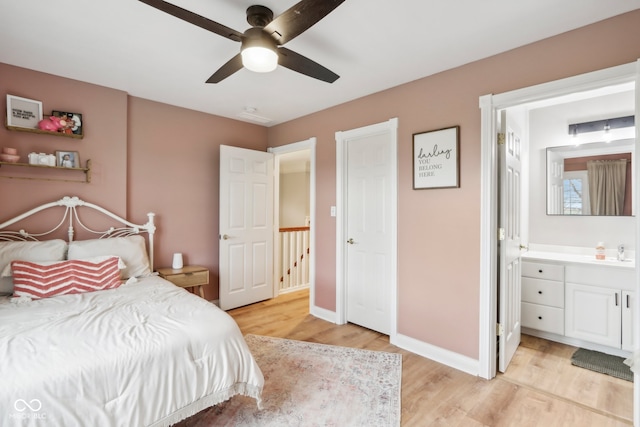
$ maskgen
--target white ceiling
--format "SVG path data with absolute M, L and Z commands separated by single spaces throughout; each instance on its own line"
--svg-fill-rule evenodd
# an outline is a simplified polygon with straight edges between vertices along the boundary
M 367 95 L 623 13 L 640 8 L 640 0 L 466 0 L 444 1 L 407 0 L 347 0 L 324 19 L 285 46 L 323 65 L 341 76 L 334 84 L 328 84 L 279 67 L 273 73 L 261 74 L 242 69 L 219 84 L 204 84 L 210 75 L 240 50 L 239 44 L 173 17 L 135 0 L 60 0 L 44 5 L 41 0 L 0 0 L 0 62 L 122 90 L 134 96 L 249 122 L 238 115 L 248 108 L 256 109 L 253 114 L 270 120 L 265 126 L 271 126 Z M 296 0 L 171 0 L 175 4 L 241 32 L 249 28 L 244 12 L 252 4 L 266 5 L 277 16 L 295 4 Z M 38 94 L 24 94 L 36 98 Z

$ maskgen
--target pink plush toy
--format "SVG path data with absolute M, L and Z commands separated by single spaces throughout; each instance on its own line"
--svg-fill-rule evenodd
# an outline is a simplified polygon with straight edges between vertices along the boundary
M 49 117 L 42 120 L 38 123 L 38 128 L 42 130 L 51 131 L 57 132 L 64 129 L 68 126 L 67 120 L 63 118 L 58 117 L 54 116 Z

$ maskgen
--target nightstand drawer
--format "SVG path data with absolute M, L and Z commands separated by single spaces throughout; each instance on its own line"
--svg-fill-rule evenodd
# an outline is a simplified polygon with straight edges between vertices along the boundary
M 564 308 L 564 286 L 563 282 L 523 277 L 522 280 L 522 301 L 530 303 L 539 304 L 561 308 Z
M 544 331 L 561 335 L 564 335 L 564 310 L 560 308 L 551 307 L 523 302 L 521 308 L 522 308 L 521 315 L 522 326 L 537 330 Z
M 201 285 L 208 284 L 209 280 L 209 271 L 197 271 L 195 272 L 191 272 L 176 274 L 172 274 L 166 278 L 176 285 L 182 287 L 189 287 Z

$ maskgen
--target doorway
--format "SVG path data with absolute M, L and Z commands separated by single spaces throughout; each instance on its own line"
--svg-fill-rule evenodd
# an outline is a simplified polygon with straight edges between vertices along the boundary
M 498 199 L 497 154 L 496 141 L 498 113 L 502 110 L 534 102 L 542 102 L 560 97 L 572 97 L 584 96 L 585 92 L 598 90 L 616 85 L 637 84 L 638 78 L 637 64 L 633 63 L 608 69 L 497 95 L 487 95 L 480 98 L 480 105 L 482 112 L 482 187 L 483 193 L 481 211 L 481 270 L 480 321 L 479 376 L 489 379 L 496 375 L 496 347 L 495 330 L 498 301 L 497 292 L 497 271 L 498 247 L 496 239 L 498 223 L 497 214 Z M 640 397 L 638 379 L 634 384 L 634 417 L 635 425 L 639 425 L 638 410 Z M 640 220 L 637 214 L 635 220 L 636 231 L 635 242 L 639 241 L 637 236 Z M 636 330 L 635 335 L 635 348 L 638 352 L 638 334 Z M 636 181 L 634 191 L 635 200 L 639 193 Z M 636 301 L 640 288 L 636 279 Z M 635 146 L 637 150 L 638 141 L 636 136 Z M 639 95 L 636 89 L 636 104 Z M 637 161 L 634 169 L 638 171 Z M 638 277 L 638 271 L 636 267 L 636 278 Z
M 315 298 L 315 236 L 316 212 L 316 137 L 306 140 L 267 149 L 275 155 L 274 168 L 275 183 L 274 188 L 274 217 L 276 226 L 274 228 L 274 257 L 274 296 L 286 292 L 309 287 L 309 308 L 311 313 Z M 280 247 L 280 228 L 284 225 L 290 225 L 287 221 L 297 222 L 301 221 L 306 224 L 301 227 L 287 227 L 291 228 L 308 228 L 308 231 L 293 232 L 292 240 L 299 243 L 304 247 L 303 254 L 297 254 L 298 262 L 293 262 L 297 269 L 294 273 L 290 268 L 284 266 L 283 257 Z M 287 191 L 281 192 L 282 176 L 288 173 L 302 174 L 296 178 L 305 180 L 303 187 L 298 187 L 298 191 L 308 191 L 303 197 L 296 197 L 295 206 L 292 213 L 282 215 L 281 208 L 281 199 L 286 200 L 287 196 Z M 287 275 L 296 274 L 296 279 L 285 279 Z M 281 217 L 284 218 L 285 223 L 280 225 Z M 306 256 L 306 259 L 299 260 L 300 256 Z M 286 282 L 286 287 L 281 286 Z M 304 283 L 308 277 L 308 283 Z

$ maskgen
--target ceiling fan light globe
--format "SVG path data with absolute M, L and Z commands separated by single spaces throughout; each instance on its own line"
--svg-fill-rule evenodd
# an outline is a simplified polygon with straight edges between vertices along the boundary
M 251 71 L 264 73 L 274 71 L 278 64 L 278 54 L 269 48 L 258 46 L 244 48 L 241 53 L 243 66 Z

